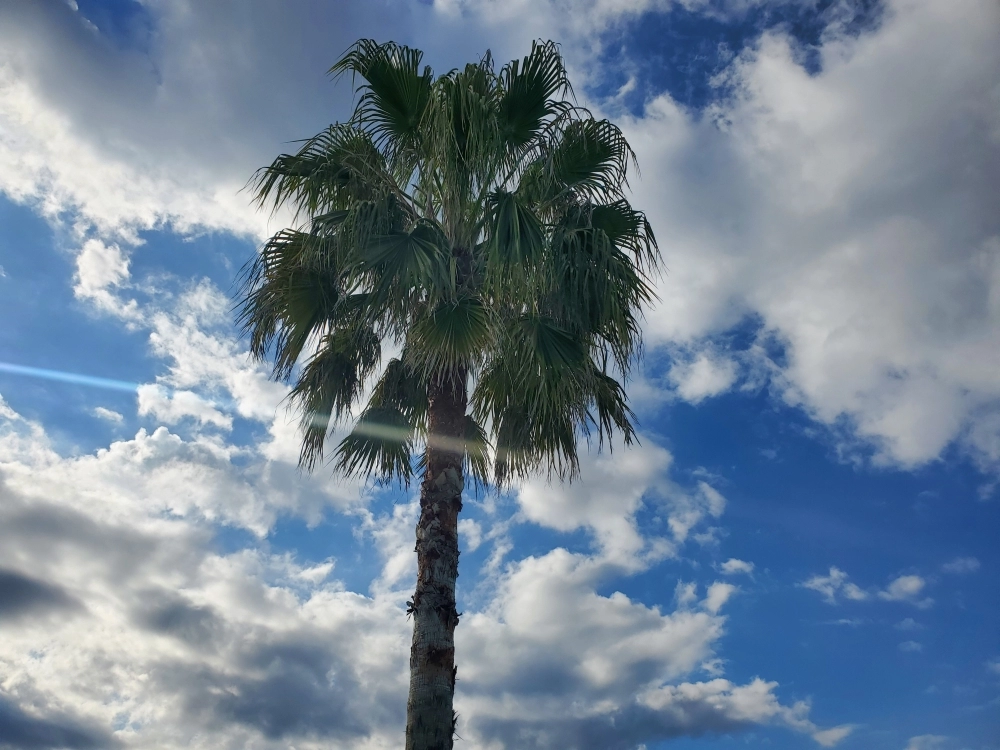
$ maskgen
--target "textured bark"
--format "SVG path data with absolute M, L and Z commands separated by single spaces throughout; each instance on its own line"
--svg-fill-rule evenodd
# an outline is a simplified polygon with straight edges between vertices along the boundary
M 427 465 L 421 488 L 421 512 L 416 531 L 418 574 L 416 589 L 409 607 L 415 621 L 410 660 L 410 682 L 407 709 L 406 750 L 451 750 L 453 746 L 454 721 L 453 702 L 456 673 L 454 643 L 454 630 L 459 618 L 455 604 L 455 586 L 458 573 L 458 515 L 462 507 L 463 476 L 462 453 L 456 450 L 464 436 L 467 399 L 464 373 L 457 385 L 433 385 L 429 394 Z

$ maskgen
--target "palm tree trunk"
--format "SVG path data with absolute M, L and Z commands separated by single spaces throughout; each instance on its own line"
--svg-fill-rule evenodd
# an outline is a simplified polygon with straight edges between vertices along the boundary
M 459 618 L 455 603 L 455 588 L 458 571 L 458 515 L 461 509 L 464 483 L 462 466 L 467 400 L 465 377 L 464 372 L 451 383 L 432 385 L 429 394 L 427 464 L 421 488 L 421 512 L 416 531 L 418 566 L 417 586 L 410 607 L 415 621 L 410 660 L 410 682 L 407 709 L 406 750 L 451 750 L 453 746 L 454 721 L 453 700 L 456 675 L 454 641 L 454 630 Z

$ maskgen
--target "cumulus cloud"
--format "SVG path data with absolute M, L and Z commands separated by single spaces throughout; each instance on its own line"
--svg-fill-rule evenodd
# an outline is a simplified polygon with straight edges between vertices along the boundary
M 1000 166 L 995 75 L 1000 59 L 991 31 L 1000 23 L 1000 8 L 973 2 L 947 7 L 907 0 L 890 1 L 877 33 L 827 38 L 820 51 L 822 71 L 812 76 L 799 66 L 794 44 L 780 34 L 769 34 L 733 64 L 727 79 L 735 98 L 717 105 L 710 116 L 696 121 L 666 95 L 648 103 L 644 115 L 624 122 L 646 176 L 636 184 L 637 198 L 650 212 L 654 225 L 670 227 L 670 272 L 661 283 L 661 303 L 648 319 L 650 341 L 693 346 L 751 317 L 760 324 L 759 344 L 745 354 L 787 402 L 803 406 L 814 418 L 873 445 L 878 460 L 910 467 L 939 457 L 946 446 L 956 441 L 981 461 L 996 460 L 997 360 L 1000 338 L 1000 265 L 1000 221 L 996 203 Z M 785 358 L 772 359 L 773 348 L 782 349 Z
M 699 352 L 691 361 L 681 361 L 674 364 L 669 371 L 668 380 L 675 387 L 677 395 L 684 400 L 696 404 L 709 397 L 717 395 L 728 390 L 737 378 L 737 366 L 734 361 L 704 352 Z
M 664 537 L 646 538 L 637 528 L 635 515 L 647 500 L 657 503 L 672 522 L 692 525 L 705 516 L 705 504 L 674 487 L 667 476 L 673 458 L 667 450 L 644 438 L 641 444 L 627 450 L 620 444 L 602 454 L 588 454 L 582 459 L 580 479 L 572 484 L 551 483 L 541 476 L 526 482 L 517 489 L 517 501 L 526 520 L 561 531 L 571 531 L 582 528 L 592 531 L 608 560 L 624 566 L 644 566 L 643 560 L 661 558 L 675 553 L 675 541 L 683 541 L 686 534 L 674 530 L 673 539 Z
M 309 563 L 251 548 L 223 554 L 214 548 L 205 495 L 251 499 L 255 490 L 225 465 L 225 443 L 185 441 L 163 428 L 81 458 L 55 455 L 42 428 L 0 403 L 0 598 L 6 634 L 0 647 L 10 716 L 24 718 L 5 724 L 4 730 L 72 747 L 234 748 L 252 746 L 268 750 L 289 746 L 375 749 L 395 744 L 402 730 L 409 628 L 403 603 L 412 575 L 412 533 L 416 503 L 400 503 L 386 517 L 359 512 L 362 536 L 373 539 L 383 565 L 369 597 L 350 592 L 334 578 L 337 560 Z M 690 602 L 666 612 L 615 593 L 597 593 L 614 575 L 605 557 L 556 550 L 507 565 L 484 607 L 466 614 L 459 629 L 461 733 L 479 748 L 516 740 L 518 747 L 628 748 L 640 742 L 691 733 L 736 731 L 765 722 L 813 735 L 823 745 L 836 736 L 810 722 L 807 704 L 783 705 L 774 682 L 686 681 L 687 676 L 715 658 L 713 650 L 724 633 L 723 606 L 736 587 L 718 582 L 709 586 L 699 607 Z M 184 503 L 202 509 L 201 513 L 178 512 Z
M 300 565 L 285 557 L 247 550 L 225 555 L 212 551 L 210 531 L 195 519 L 163 513 L 136 472 L 158 474 L 142 454 L 157 451 L 149 445 L 117 462 L 118 487 L 111 488 L 92 462 L 110 461 L 113 450 L 93 458 L 85 480 L 73 460 L 53 456 L 43 444 L 26 453 L 37 461 L 28 467 L 12 448 L 9 432 L 0 448 L 3 541 L 0 565 L 26 564 L 32 575 L 5 566 L 0 576 L 6 633 L 0 652 L 5 674 L 5 700 L 14 702 L 13 715 L 30 705 L 32 721 L 4 722 L 4 730 L 51 739 L 14 742 L 16 746 L 112 747 L 118 743 L 138 747 L 283 747 L 287 737 L 323 737 L 336 747 L 374 747 L 390 741 L 405 701 L 406 620 L 396 601 L 359 596 L 328 580 L 332 565 Z M 181 471 L 170 477 L 169 490 L 178 496 L 192 492 L 206 477 Z M 197 466 L 198 456 L 173 455 L 172 462 Z M 38 437 L 14 425 L 22 444 Z M 27 468 L 38 483 L 24 481 Z
M 783 706 L 775 694 L 776 684 L 758 679 L 742 686 L 723 679 L 697 683 L 676 681 L 713 657 L 713 645 L 722 633 L 724 618 L 717 612 L 736 587 L 721 583 L 711 585 L 701 608 L 689 608 L 690 600 L 678 596 L 679 608 L 671 614 L 633 601 L 619 592 L 604 597 L 595 593 L 593 585 L 607 575 L 607 567 L 598 559 L 557 549 L 542 556 L 528 558 L 511 566 L 503 578 L 493 605 L 464 619 L 456 635 L 460 653 L 505 653 L 504 660 L 476 660 L 458 669 L 462 686 L 456 710 L 468 718 L 464 728 L 487 746 L 579 749 L 632 748 L 641 743 L 686 734 L 734 731 L 753 724 L 774 723 L 807 733 L 823 732 L 807 719 L 808 705 Z M 837 739 L 821 735 L 816 741 L 834 743 Z
M 922 608 L 930 607 L 934 601 L 929 598 L 920 598 L 928 582 L 919 575 L 902 575 L 891 581 L 885 589 L 878 592 L 878 597 L 883 600 L 910 603 Z
M 151 416 L 169 425 L 175 424 L 187 417 L 197 420 L 202 425 L 210 424 L 226 430 L 232 428 L 232 418 L 224 414 L 209 401 L 190 391 L 172 391 L 155 384 L 144 384 L 138 388 L 138 414 Z
M 709 586 L 707 592 L 703 605 L 707 611 L 714 614 L 718 612 L 721 608 L 739 589 L 734 585 L 722 582 L 715 582 Z
M 727 575 L 744 574 L 752 574 L 755 567 L 753 563 L 733 558 L 728 559 L 720 567 L 721 572 Z
M 96 239 L 90 239 L 85 242 L 76 258 L 76 274 L 74 292 L 77 297 L 92 302 L 99 310 L 116 315 L 124 319 L 134 318 L 136 313 L 136 304 L 134 300 L 123 301 L 113 292 L 129 279 L 129 259 L 117 244 L 107 244 Z
M 93 415 L 101 419 L 112 423 L 119 424 L 124 421 L 124 416 L 118 412 L 104 407 L 98 406 L 93 409 Z
M 831 567 L 828 574 L 824 576 L 820 575 L 814 576 L 799 585 L 815 591 L 821 594 L 828 603 L 836 605 L 839 596 L 856 601 L 862 601 L 869 598 L 869 594 L 855 584 L 848 581 L 848 574 L 836 567 Z

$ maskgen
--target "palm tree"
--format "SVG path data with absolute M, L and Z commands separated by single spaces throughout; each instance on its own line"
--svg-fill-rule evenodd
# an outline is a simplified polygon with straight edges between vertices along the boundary
M 353 430 L 338 444 L 332 459 L 337 472 L 405 483 L 420 474 L 420 516 L 416 531 L 418 579 L 409 610 L 414 620 L 406 733 L 406 750 L 442 750 L 453 747 L 458 526 L 465 480 L 502 487 L 534 471 L 569 480 L 578 472 L 578 438 L 597 439 L 598 447 L 617 430 L 628 444 L 634 439 L 633 417 L 621 384 L 635 364 L 640 347 L 639 309 L 653 298 L 649 277 L 660 264 L 655 239 L 644 214 L 633 209 L 622 193 L 634 155 L 618 127 L 565 100 L 572 92 L 557 45 L 534 43 L 529 55 L 495 70 L 491 56 L 436 78 L 418 50 L 362 39 L 330 69 L 333 75 L 351 74 L 358 96 L 352 119 L 331 126 L 258 172 L 251 182 L 258 205 L 294 207 L 301 228 L 281 230 L 270 239 L 241 275 L 237 317 L 256 359 L 273 359 L 273 377 L 293 382 L 291 398 L 302 417 L 301 466 L 311 471 L 321 458 L 330 428 L 352 418 Z M 399 353 L 380 368 L 383 345 Z

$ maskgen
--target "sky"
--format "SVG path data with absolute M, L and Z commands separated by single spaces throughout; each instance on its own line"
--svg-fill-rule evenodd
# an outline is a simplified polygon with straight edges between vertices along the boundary
M 411 625 L 404 612 L 414 581 L 415 492 L 297 470 L 297 422 L 286 406 L 287 387 L 251 361 L 233 323 L 234 278 L 264 239 L 291 219 L 255 211 L 243 186 L 256 169 L 351 111 L 352 90 L 324 72 L 359 37 L 415 45 L 439 74 L 490 52 L 499 62 L 526 55 L 533 38 L 559 42 L 580 103 L 621 125 L 639 159 L 630 199 L 648 213 L 665 257 L 657 304 L 644 314 L 645 360 L 628 391 L 639 420 L 640 444 L 584 456 L 581 477 L 568 486 L 533 478 L 505 493 L 468 493 L 460 525 L 457 732 L 467 750 L 721 750 L 738 747 L 892 750 L 998 750 L 1000 743 L 1000 102 L 1000 5 L 992 0 L 286 0 L 0 0 L 0 748 L 384 749 L 401 744 Z

